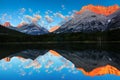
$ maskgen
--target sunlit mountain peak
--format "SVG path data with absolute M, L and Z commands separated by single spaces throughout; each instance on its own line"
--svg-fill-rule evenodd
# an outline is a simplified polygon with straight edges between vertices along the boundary
M 100 14 L 107 16 L 113 13 L 119 9 L 120 7 L 117 5 L 109 6 L 105 7 L 107 6 L 98 6 L 100 5 L 95 6 L 91 4 L 89 5 L 81 7 L 83 8 L 78 12 L 76 13 L 79 14 L 80 14 L 87 10 L 89 10 L 95 13 Z
M 110 65 L 105 65 L 107 66 L 104 66 L 96 68 L 89 72 L 86 71 L 82 68 L 76 68 L 81 71 L 82 71 L 84 75 L 89 76 L 98 76 L 102 75 L 111 74 L 115 75 L 120 76 L 120 70 L 119 70 L 116 68 Z

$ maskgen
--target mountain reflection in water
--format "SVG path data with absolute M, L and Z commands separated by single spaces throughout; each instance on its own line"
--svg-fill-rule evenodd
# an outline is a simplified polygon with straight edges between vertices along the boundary
M 0 51 L 1 55 L 0 66 L 0 80 L 42 80 L 82 80 L 93 80 L 91 79 L 100 80 L 111 80 L 111 79 L 115 80 L 119 80 L 120 78 L 120 48 L 119 44 L 100 44 L 102 45 L 96 44 L 72 44 L 71 42 L 71 45 L 65 44 L 57 44 L 51 45 L 53 44 L 35 45 L 1 45 Z

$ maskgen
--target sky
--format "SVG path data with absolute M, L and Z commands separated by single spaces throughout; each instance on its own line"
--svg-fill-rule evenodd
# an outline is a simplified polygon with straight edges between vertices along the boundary
M 82 71 L 76 69 L 74 64 L 68 60 L 61 56 L 55 56 L 49 52 L 45 53 L 47 54 L 41 55 L 36 59 L 35 60 L 27 59 L 20 59 L 17 57 L 12 57 L 12 58 L 10 62 L 6 62 L 6 61 L 2 59 L 1 61 L 0 59 L 0 80 L 120 80 L 120 76 L 112 75 L 108 74 L 100 76 L 93 76 L 95 77 L 85 76 L 82 72 Z
M 58 26 L 62 24 L 64 23 L 62 22 L 69 20 L 75 12 L 80 10 L 82 7 L 83 6 L 90 4 L 96 5 L 109 6 L 116 4 L 120 5 L 120 1 L 118 0 L 108 0 L 110 1 L 106 0 L 0 0 L 0 23 L 3 24 L 5 23 L 3 22 L 9 22 L 14 26 L 18 26 L 18 24 L 29 23 L 35 22 L 36 23 L 48 29 L 49 29 L 54 26 Z

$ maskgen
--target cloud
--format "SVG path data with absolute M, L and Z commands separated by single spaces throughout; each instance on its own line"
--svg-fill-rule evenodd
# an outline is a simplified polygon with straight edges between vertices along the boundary
M 68 68 L 73 70 L 75 67 L 75 65 L 70 62 L 70 61 L 65 59 L 61 57 L 60 59 L 63 64 L 57 67 L 56 66 L 54 70 L 59 71 L 60 71 L 65 68 Z
M 31 23 L 36 23 L 42 18 L 41 15 L 37 14 L 33 16 L 25 15 L 26 20 Z
M 21 57 L 18 57 L 21 62 L 25 62 L 29 60 Z M 25 24 L 23 23 L 25 22 L 21 23 L 21 24 Z
M 39 20 L 40 18 L 41 20 L 41 16 L 37 14 L 38 15 L 34 15 L 35 18 Z
M 47 15 L 51 13 L 53 13 L 53 11 L 49 10 L 48 10 L 44 13 Z
M 35 14 L 40 14 L 40 13 L 39 9 L 36 13 L 35 11 Z
M 45 14 L 48 15 L 49 13 L 50 12 L 46 11 Z
M 78 11 L 76 10 L 72 10 L 73 13 L 76 13 Z
M 70 12 L 69 10 L 68 14 L 72 14 L 71 10 Z
M 34 11 L 30 8 L 27 10 L 32 13 Z
M 0 63 L 0 66 L 3 70 L 7 70 L 8 67 L 4 64 L 6 63 Z
M 61 12 L 58 12 L 53 14 L 55 16 L 53 17 L 61 18 L 62 19 L 60 23 L 57 24 L 61 25 L 65 24 L 64 23 L 68 21 L 72 18 L 73 18 L 73 14 L 71 17 L 71 14 L 67 15 L 63 15 Z
M 64 67 L 65 69 L 65 65 L 62 65 L 58 67 L 57 66 L 56 71 L 61 71 Z
M 59 17 L 63 19 L 65 19 L 65 16 L 62 14 L 58 12 L 54 14 L 54 15 Z
M 65 17 L 62 13 L 58 12 L 53 15 L 59 17 L 62 19 L 66 21 L 70 19 L 68 18 L 72 18 L 68 15 L 65 15 Z
M 61 6 L 63 10 L 66 9 L 64 5 L 61 5 Z
M 45 67 L 48 68 L 53 64 L 54 64 L 54 62 L 50 60 L 48 60 Z
M 28 74 L 28 75 L 32 75 L 33 73 L 31 70 Z
M 49 13 L 53 13 L 53 11 L 49 10 L 48 11 Z
M 22 8 L 19 10 L 22 15 L 26 10 L 25 8 L 24 8 Z
M 41 16 L 37 14 L 38 15 L 34 15 L 33 19 L 32 17 L 32 22 L 36 23 L 37 22 L 42 18 Z
M 7 13 L 3 13 L 5 14 L 2 14 L 1 20 L 4 21 L 7 16 Z
M 36 60 L 33 61 L 29 64 L 26 66 L 25 67 L 25 68 L 29 68 L 34 67 L 32 68 L 38 69 L 42 67 L 40 63 Z
M 22 69 L 20 69 L 20 74 L 21 76 L 25 76 L 26 74 L 26 72 Z
M 46 25 L 44 24 L 46 23 L 42 20 L 40 20 L 41 27 L 42 26 Z
M 46 15 L 45 18 L 48 23 L 52 23 L 54 20 L 48 15 Z
M 1 20 L 4 20 L 2 21 L 7 20 L 13 19 L 12 18 L 12 16 L 7 14 L 8 13 L 3 13 L 5 14 L 2 14 Z
M 29 22 L 32 22 L 33 17 L 28 15 L 25 15 L 25 19 Z

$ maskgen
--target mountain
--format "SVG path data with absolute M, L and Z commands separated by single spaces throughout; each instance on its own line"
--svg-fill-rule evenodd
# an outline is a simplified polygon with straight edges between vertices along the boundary
M 108 16 L 109 23 L 108 24 L 108 28 L 111 30 L 116 29 L 120 29 L 120 9 L 118 10 L 114 13 Z
M 106 28 L 107 17 L 106 16 L 97 14 L 88 10 L 87 10 L 81 14 L 75 14 L 74 17 L 75 18 L 73 18 L 61 26 L 59 26 L 61 27 L 54 32 L 57 33 L 61 33 L 64 32 L 62 33 L 71 32 L 93 32 L 100 31 L 104 31 Z
M 110 65 L 105 65 L 107 66 L 104 66 L 96 68 L 93 70 L 89 72 L 86 71 L 82 68 L 76 68 L 81 71 L 82 71 L 83 74 L 87 76 L 93 76 L 91 77 L 104 75 L 106 74 L 110 74 L 118 76 L 120 76 L 120 70 L 116 68 L 115 67 Z
M 6 49 L 6 45 L 1 46 L 1 53 L 5 53 L 0 55 L 1 58 L 3 54 L 4 55 L 3 59 L 9 62 L 11 59 L 11 58 L 15 56 L 15 57 L 29 59 L 35 60 L 38 56 L 42 56 L 43 55 L 47 52 L 49 51 L 52 55 L 59 57 L 64 57 L 65 59 L 70 61 L 74 64 L 76 69 L 82 71 L 83 74 L 87 76 L 97 76 L 109 74 L 120 76 L 120 53 L 119 49 L 120 50 L 119 44 L 100 44 L 102 45 L 94 44 L 77 44 L 72 44 L 72 43 L 68 45 L 59 43 L 60 44 L 59 46 L 57 42 L 56 46 L 50 45 L 49 44 L 49 48 L 47 44 L 44 47 L 40 45 L 40 46 L 37 45 L 33 47 L 33 45 L 25 45 L 27 46 L 20 44 L 22 45 L 12 45 L 14 46 L 13 48 L 10 44 Z M 16 50 L 16 46 L 20 48 L 18 48 Z M 54 49 L 55 50 L 50 50 L 50 49 Z M 39 48 L 36 48 L 37 47 Z M 30 48 L 32 49 L 29 49 Z M 5 57 L 7 58 L 4 58 Z
M 32 35 L 36 35 L 47 34 L 48 32 L 47 28 L 46 30 L 45 28 L 33 23 L 29 24 L 26 24 L 18 28 L 17 30 L 23 33 L 29 34 Z
M 84 6 L 83 6 L 81 10 L 76 13 L 79 14 L 80 14 L 86 11 L 87 10 L 89 10 L 97 14 L 99 14 L 103 15 L 108 16 L 113 13 L 117 11 L 120 7 L 118 5 L 108 6 L 109 7 L 103 6 L 95 6 L 91 4 L 90 5 Z
M 66 33 L 81 32 L 86 33 L 95 32 L 99 32 L 99 31 L 101 32 L 109 30 L 113 30 L 113 28 L 116 29 L 114 28 L 119 28 L 120 24 L 120 7 L 117 5 L 106 7 L 102 6 L 98 6 L 88 5 L 89 6 L 84 6 L 80 11 L 75 13 L 73 18 L 66 22 L 62 25 L 55 31 L 53 32 L 56 33 Z
M 14 30 L 4 26 L 0 25 L 0 43 L 1 41 L 0 45 L 1 44 L 4 42 L 11 42 L 15 41 L 13 42 L 18 41 L 16 42 L 20 41 L 24 41 L 25 35 L 27 37 L 30 36 L 24 33 L 19 32 L 19 31 Z M 28 38 L 26 38 L 26 39 L 27 39 Z
M 52 27 L 49 31 L 49 32 L 53 32 L 59 28 L 59 26 L 56 26 Z
M 12 57 L 18 57 L 22 58 L 35 60 L 38 56 L 43 55 L 49 51 L 47 50 L 35 50 L 37 49 L 29 50 L 30 49 L 22 51 L 21 52 L 15 53 L 6 57 L 5 59 L 4 57 L 5 61 L 9 62 L 10 61 Z
M 86 76 L 96 76 L 108 74 L 112 74 L 120 76 L 120 67 L 119 63 L 120 65 L 119 59 L 120 61 L 120 55 L 118 50 L 118 52 L 114 51 L 116 52 L 113 51 L 99 50 L 86 49 L 86 50 L 75 51 L 69 50 L 70 51 L 66 50 L 55 50 L 56 52 L 56 54 L 58 54 L 62 56 L 66 59 L 71 61 L 75 66 L 78 70 L 82 71 Z
M 84 70 L 88 72 L 91 71 L 96 68 L 101 66 L 105 66 L 105 65 L 109 64 L 117 68 L 118 69 L 120 69 L 119 62 L 120 56 L 118 51 L 118 53 L 116 52 L 111 52 L 99 50 L 90 50 L 76 51 L 68 51 L 70 52 L 63 50 L 56 50 L 58 53 L 64 57 L 74 63 L 72 64 L 75 64 L 76 68 L 84 68 Z
M 66 59 L 70 61 L 75 65 L 76 69 L 82 71 L 83 74 L 87 76 L 99 76 L 109 74 L 120 76 L 120 67 L 119 63 L 120 57 L 119 53 L 115 52 L 108 51 L 102 50 L 89 50 L 91 49 L 87 50 L 76 51 L 68 50 L 50 50 L 49 52 L 53 55 L 59 57 L 63 56 Z M 38 56 L 41 56 L 45 54 L 48 50 L 39 50 L 35 49 L 31 50 L 27 49 L 29 50 L 26 50 L 19 52 L 15 54 L 13 54 L 3 59 L 8 62 L 10 61 L 12 57 L 15 57 L 22 58 L 35 60 Z
M 11 22 L 5 22 L 3 26 L 4 26 L 10 29 L 18 31 L 24 33 L 32 35 L 36 35 L 47 34 L 49 31 L 46 29 L 42 27 L 41 26 L 34 23 L 29 24 L 25 23 L 22 23 L 22 26 L 20 23 L 17 27 L 13 27 L 10 23 Z
M 10 27 L 5 27 L 1 26 L 2 28 L 0 34 L 0 41 L 5 42 L 10 42 L 8 41 L 17 42 L 41 42 L 47 42 L 52 41 L 50 42 L 61 41 L 59 42 L 68 41 L 84 41 L 82 42 L 91 41 L 99 42 L 102 41 L 118 41 L 120 40 L 120 36 L 117 34 L 120 34 L 120 10 L 119 8 L 116 12 L 112 13 L 111 14 L 107 16 L 102 14 L 98 14 L 92 11 L 88 10 L 85 11 L 80 14 L 74 14 L 74 16 L 70 20 L 66 22 L 62 25 L 60 27 L 56 26 L 50 29 L 50 31 L 47 30 L 39 25 L 33 23 L 29 24 L 24 23 L 24 25 L 17 27 L 8 26 L 10 25 L 10 23 L 6 23 L 5 25 Z M 33 35 L 37 35 L 38 36 L 33 36 Z M 19 35 L 19 36 L 17 35 L 18 33 Z M 26 35 L 29 34 L 31 35 Z M 23 37 L 24 35 L 24 39 Z M 49 33 L 50 32 L 52 33 Z M 61 34 L 58 34 L 59 33 Z
M 27 23 L 26 22 L 22 22 L 16 26 L 18 27 L 16 28 L 19 28 L 25 25 L 27 25 Z
M 0 25 L 0 35 L 25 35 L 25 34 L 14 30 L 10 29 L 7 27 Z
M 2 25 L 6 27 L 7 27 L 11 26 L 10 22 L 6 22 Z
M 49 50 L 50 53 L 55 56 L 59 56 L 57 57 L 61 56 L 59 53 L 53 50 Z
M 3 25 L 3 26 L 13 30 L 17 30 L 17 27 L 12 26 L 10 22 L 5 22 Z

